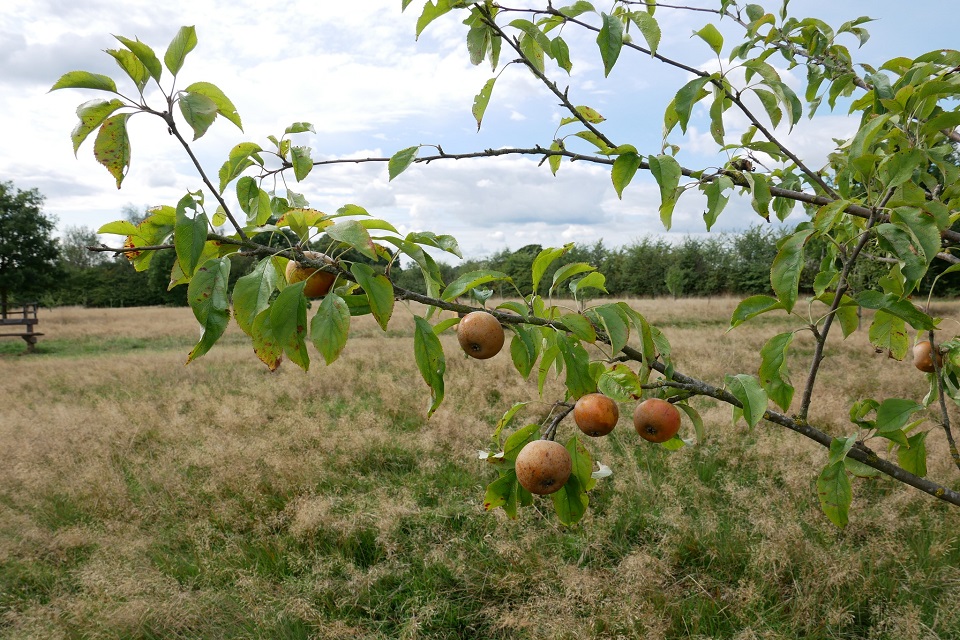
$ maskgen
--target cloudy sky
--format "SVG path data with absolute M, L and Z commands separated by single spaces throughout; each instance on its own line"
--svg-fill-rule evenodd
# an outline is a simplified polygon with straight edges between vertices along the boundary
M 161 56 L 180 25 L 195 25 L 199 41 L 178 78 L 179 88 L 200 80 L 217 84 L 234 102 L 243 120 L 243 133 L 221 117 L 193 149 L 213 177 L 231 147 L 244 140 L 267 146 L 267 135 L 280 136 L 290 122 L 309 121 L 317 133 L 296 135 L 294 143 L 312 147 L 314 159 L 382 157 L 409 146 L 439 144 L 450 154 L 494 148 L 550 145 L 562 115 L 556 99 L 519 66 L 510 66 L 499 78 L 480 132 L 471 114 L 472 99 L 491 75 L 489 64 L 473 68 L 468 58 L 461 12 L 437 19 L 417 41 L 414 28 L 424 0 L 414 0 L 403 14 L 400 0 L 257 2 L 250 0 L 124 0 L 23 0 L 0 9 L 0 177 L 23 189 L 37 187 L 46 197 L 45 210 L 65 226 L 93 227 L 120 218 L 123 207 L 175 204 L 184 193 L 202 185 L 179 147 L 157 118 L 139 116 L 131 121 L 132 165 L 121 191 L 92 155 L 93 134 L 74 158 L 70 137 L 78 104 L 97 96 L 88 90 L 46 91 L 65 72 L 78 69 L 119 76 L 123 74 L 103 49 L 120 47 L 111 34 L 140 38 Z M 534 157 L 444 161 L 414 167 L 390 183 L 383 163 L 317 167 L 303 184 L 290 186 L 305 195 L 314 207 L 329 212 L 353 202 L 392 222 L 402 231 L 425 230 L 456 235 L 468 257 L 532 243 L 553 246 L 572 241 L 618 246 L 648 234 L 661 234 L 657 186 L 648 175 L 638 175 L 619 201 L 604 167 L 564 163 L 556 177 Z M 634 144 L 643 153 L 659 153 L 663 109 L 688 76 L 626 49 L 607 80 L 593 39 L 568 33 L 575 71 L 554 77 L 568 86 L 572 102 L 592 106 L 609 119 L 602 125 L 614 142 Z M 795 0 L 789 5 L 794 15 L 815 15 L 834 25 L 865 14 L 878 19 L 867 26 L 873 37 L 856 55 L 870 63 L 955 45 L 960 6 L 943 0 L 913 0 L 908 12 L 895 0 L 851 1 Z M 717 67 L 709 48 L 689 35 L 707 22 L 707 15 L 661 8 L 656 15 L 664 32 L 660 53 L 700 68 Z M 822 164 L 833 139 L 850 135 L 856 125 L 842 113 L 823 111 L 791 132 L 788 143 L 815 166 Z M 694 168 L 717 164 L 704 113 L 695 113 L 687 137 L 670 136 L 682 148 L 681 163 Z M 677 207 L 671 237 L 704 232 L 701 201 L 685 196 Z M 739 230 L 759 220 L 745 203 L 733 203 L 714 230 Z M 784 71 L 784 81 L 800 88 L 800 78 Z M 696 6 L 714 6 L 709 0 L 690 1 Z M 531 0 L 518 0 L 512 6 L 531 6 Z M 735 120 L 727 133 L 738 135 Z

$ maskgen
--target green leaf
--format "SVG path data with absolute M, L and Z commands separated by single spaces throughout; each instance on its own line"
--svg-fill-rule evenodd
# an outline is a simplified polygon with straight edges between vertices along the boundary
M 717 28 L 712 24 L 708 24 L 700 30 L 695 32 L 694 33 L 708 44 L 713 51 L 718 55 L 720 54 L 723 44 L 723 37 Z
M 483 510 L 490 511 L 501 506 L 510 519 L 516 519 L 518 504 L 526 502 L 525 497 L 529 498 L 529 493 L 519 483 L 514 469 L 509 469 L 506 473 L 493 482 L 487 487 L 484 498 Z
M 693 425 L 697 440 L 697 443 L 703 443 L 705 440 L 705 431 L 702 417 L 700 415 L 694 408 L 682 402 L 673 404 L 679 409 L 683 411 L 688 417 Z
M 549 38 L 541 31 L 539 27 L 528 20 L 524 19 L 515 19 L 508 25 L 526 33 L 529 38 L 533 40 L 542 51 L 547 51 L 551 49 L 552 44 Z
M 649 156 L 650 171 L 658 183 L 661 197 L 660 213 L 661 221 L 667 231 L 671 226 L 672 214 L 677 202 L 679 182 L 682 172 L 680 165 L 672 156 L 667 155 Z
M 589 393 L 596 391 L 596 384 L 589 370 L 589 356 L 578 340 L 570 338 L 563 334 L 557 334 L 557 341 L 566 369 L 565 384 L 572 398 L 579 398 Z
M 580 117 L 587 122 L 594 124 L 598 124 L 605 121 L 605 118 L 595 109 L 591 107 L 582 105 L 576 107 L 576 110 Z
M 637 374 L 625 364 L 618 363 L 600 375 L 597 385 L 599 392 L 619 402 L 628 402 L 639 399 L 643 393 L 640 380 Z
M 619 198 L 622 199 L 622 193 L 624 189 L 632 180 L 641 165 L 642 161 L 641 157 L 635 152 L 628 152 L 618 156 L 613 165 L 611 173 L 612 181 Z
M 497 423 L 493 436 L 493 440 L 499 447 L 500 445 L 499 439 L 503 429 L 509 426 L 520 410 L 528 404 L 527 402 L 516 402 L 511 408 L 507 410 Z
M 497 77 L 488 79 L 479 93 L 475 96 L 472 109 L 472 113 L 477 123 L 477 130 L 479 131 L 485 112 L 491 98 L 493 90 Z
M 490 270 L 477 270 L 462 274 L 445 288 L 440 298 L 445 301 L 450 301 L 462 295 L 468 291 L 478 286 L 492 282 L 501 281 L 511 282 L 511 278 L 502 272 Z
M 194 314 L 202 329 L 201 339 L 188 355 L 187 364 L 207 353 L 223 334 L 229 321 L 229 307 L 228 284 L 231 263 L 228 257 L 209 259 L 196 271 L 188 287 L 188 299 Z
M 810 228 L 794 233 L 783 241 L 771 267 L 771 283 L 774 290 L 786 311 L 790 313 L 796 303 L 801 273 L 804 266 L 804 245 L 815 230 Z
M 572 465 L 571 476 L 576 478 L 579 482 L 584 491 L 588 491 L 596 486 L 596 479 L 592 476 L 593 470 L 593 459 L 588 450 L 577 435 L 573 435 L 564 445 L 571 457 Z
M 316 133 L 314 126 L 309 122 L 299 121 L 293 123 L 286 128 L 284 134 L 293 134 L 310 132 L 311 133 Z
M 555 510 L 561 523 L 567 526 L 573 525 L 581 519 L 585 513 L 589 503 L 589 499 L 579 479 L 572 474 L 560 490 L 550 494 Z
M 769 91 L 755 87 L 751 88 L 759 99 L 767 114 L 770 119 L 772 126 L 778 127 L 782 119 L 783 112 L 779 107 L 779 101 L 777 96 L 773 93 Z
M 326 229 L 327 235 L 333 239 L 348 245 L 372 260 L 377 260 L 376 249 L 367 229 L 356 220 L 342 221 Z
M 410 166 L 416 157 L 419 150 L 419 146 L 413 146 L 401 150 L 397 152 L 389 159 L 388 166 L 389 180 L 391 181 Z
M 553 292 L 560 283 L 578 274 L 596 270 L 594 266 L 579 261 L 578 263 L 569 263 L 561 267 L 554 272 L 553 280 L 549 292 Z
M 280 276 L 272 258 L 268 257 L 258 262 L 251 273 L 243 276 L 237 280 L 233 290 L 234 315 L 239 326 L 248 335 L 252 335 L 253 326 L 256 319 L 269 305 L 270 298 L 276 289 Z
M 514 463 L 519 453 L 525 445 L 539 438 L 540 424 L 533 423 L 525 426 L 508 436 L 504 444 L 503 458 Z
M 283 349 L 279 341 L 274 334 L 270 322 L 270 308 L 261 312 L 254 321 L 251 335 L 254 351 L 258 358 L 268 366 L 271 371 L 275 371 L 282 361 Z
M 513 325 L 514 334 L 510 346 L 511 356 L 514 366 L 524 379 L 528 377 L 538 356 L 538 346 L 539 334 L 533 330 L 525 328 L 521 325 Z
M 597 337 L 596 332 L 592 324 L 587 318 L 582 315 L 574 313 L 569 313 L 561 316 L 560 320 L 574 336 L 583 341 L 590 343 L 596 342 Z
M 574 4 L 564 7 L 559 8 L 558 12 L 569 18 L 573 18 L 588 12 L 596 13 L 596 10 L 593 5 L 585 0 L 577 0 Z
M 229 121 L 236 125 L 242 131 L 243 129 L 241 119 L 235 106 L 223 92 L 216 86 L 207 82 L 195 82 L 186 88 L 187 93 L 203 96 L 212 101 L 216 108 L 217 112 Z
M 335 293 L 329 292 L 321 301 L 318 311 L 314 316 L 311 322 L 310 333 L 311 340 L 328 365 L 336 360 L 347 342 L 350 325 L 350 310 L 345 301 Z
M 82 103 L 77 110 L 80 121 L 73 130 L 71 134 L 75 156 L 82 143 L 91 132 L 102 124 L 105 119 L 118 109 L 124 106 L 124 102 L 118 99 L 113 99 L 109 101 L 97 99 Z
M 623 24 L 619 17 L 602 13 L 602 25 L 596 39 L 604 66 L 605 76 L 609 76 L 610 72 L 614 66 L 619 56 L 623 43 Z
M 292 161 L 295 177 L 298 182 L 304 180 L 311 171 L 313 167 L 313 161 L 310 154 L 311 150 L 310 147 L 296 146 L 292 148 Z
M 543 73 L 545 69 L 544 50 L 536 38 L 524 33 L 520 38 L 519 44 L 521 53 L 524 59 L 535 69 L 541 73 Z
M 752 429 L 762 419 L 767 407 L 768 396 L 755 377 L 745 374 L 739 374 L 734 376 L 730 375 L 725 376 L 725 385 L 728 391 L 733 394 L 742 405 L 743 417 Z
M 416 38 L 418 39 L 421 34 L 426 27 L 437 18 L 450 11 L 451 7 L 450 0 L 436 0 L 436 2 L 428 1 L 425 5 L 420 17 L 418 19 L 416 25 Z
M 868 466 L 867 465 L 852 458 L 848 457 L 843 460 L 846 471 L 858 477 L 865 478 L 876 478 L 882 476 L 881 472 Z
M 750 185 L 751 193 L 751 204 L 755 211 L 765 219 L 769 221 L 769 204 L 772 198 L 770 189 L 769 180 L 766 175 L 758 173 L 745 173 L 744 177 Z
M 873 290 L 861 292 L 856 298 L 856 302 L 862 307 L 876 310 L 881 309 L 903 319 L 917 330 L 930 330 L 936 328 L 936 324 L 931 317 L 917 309 L 910 300 L 900 300 L 896 296 L 886 295 Z
M 194 49 L 197 44 L 197 38 L 194 26 L 185 26 L 180 28 L 178 32 L 166 50 L 164 57 L 164 62 L 168 70 L 176 77 L 182 66 L 188 53 Z
M 732 329 L 739 326 L 748 320 L 768 311 L 774 311 L 784 308 L 783 303 L 776 299 L 770 296 L 751 296 L 740 301 L 733 313 L 733 315 L 730 319 L 730 328 Z
M 138 233 L 139 227 L 128 221 L 124 220 L 120 221 L 115 221 L 102 225 L 97 231 L 98 234 L 112 234 L 125 236 Z
M 701 189 L 707 197 L 707 210 L 703 215 L 707 231 L 711 231 L 710 230 L 725 207 L 729 200 L 729 196 L 723 195 L 723 192 L 733 188 L 733 180 L 727 176 L 720 176 L 707 183 L 700 186 Z
M 573 247 L 573 243 L 571 243 L 559 248 L 549 248 L 541 250 L 533 262 L 531 267 L 532 275 L 532 290 L 534 293 L 538 292 L 540 281 L 548 268 L 555 260 L 563 255 Z
M 826 465 L 817 480 L 817 490 L 822 510 L 835 525 L 842 528 L 848 523 L 849 508 L 852 501 L 852 490 L 844 463 L 840 462 Z
M 416 243 L 421 245 L 430 246 L 437 248 L 461 258 L 463 257 L 456 239 L 450 235 L 438 235 L 431 232 L 410 232 L 405 238 L 407 241 Z
M 888 398 L 882 402 L 877 410 L 876 423 L 877 434 L 883 435 L 893 431 L 899 431 L 907 424 L 914 413 L 924 410 L 924 406 L 912 400 L 893 398 Z
M 106 119 L 101 126 L 94 144 L 94 154 L 98 162 L 104 166 L 116 180 L 118 190 L 130 166 L 131 154 L 131 147 L 126 125 L 129 114 L 118 114 Z
M 414 340 L 414 349 L 416 362 L 421 375 L 431 390 L 431 403 L 428 413 L 428 417 L 432 415 L 440 405 L 444 397 L 445 356 L 439 339 L 430 324 L 422 317 L 414 316 L 415 323 Z
M 552 173 L 555 177 L 560 166 L 562 159 L 562 155 L 551 155 L 548 158 L 548 162 Z M 562 147 L 561 142 L 555 139 L 550 146 L 550 151 L 561 151 Z
M 369 265 L 362 263 L 354 263 L 351 267 L 351 272 L 367 295 L 370 303 L 371 310 L 381 328 L 385 331 L 393 310 L 395 300 L 393 286 L 388 278 L 381 274 L 376 273 Z
M 927 473 L 927 469 L 926 462 L 927 456 L 925 440 L 929 432 L 922 432 L 908 438 L 908 446 L 899 445 L 897 453 L 899 465 L 907 471 L 919 477 L 925 477 Z
M 940 229 L 936 220 L 932 214 L 915 207 L 897 207 L 891 215 L 891 221 L 899 226 L 908 230 L 912 236 L 914 245 L 916 245 L 917 253 L 922 255 L 924 262 L 924 267 L 928 267 L 933 261 L 941 248 L 941 242 Z
M 878 310 L 875 314 L 869 330 L 869 339 L 872 344 L 881 349 L 888 351 L 889 355 L 898 361 L 903 360 L 909 349 L 909 341 L 904 320 L 882 310 Z
M 558 36 L 551 41 L 549 52 L 550 57 L 554 59 L 559 67 L 570 74 L 572 70 L 572 63 L 570 57 L 569 48 L 567 44 L 562 38 Z
M 133 40 L 120 36 L 113 36 L 131 51 L 138 59 L 153 79 L 159 81 L 162 74 L 162 67 L 160 62 L 153 50 L 147 45 L 137 39 Z
M 130 51 L 123 49 L 116 50 L 106 49 L 106 53 L 113 57 L 120 67 L 134 83 L 137 87 L 138 91 L 142 92 L 150 76 L 147 70 L 137 57 Z
M 586 289 L 593 288 L 608 293 L 605 287 L 605 277 L 602 273 L 596 272 L 592 272 L 586 276 L 570 284 L 570 288 L 575 297 Z
M 629 329 L 628 320 L 619 306 L 615 303 L 595 307 L 591 311 L 597 315 L 610 341 L 611 348 L 611 352 L 615 354 L 619 353 L 626 345 L 629 339 Z
M 686 133 L 687 127 L 693 106 L 708 93 L 703 89 L 710 79 L 709 77 L 698 77 L 686 84 L 677 93 L 672 104 L 676 114 L 677 121 L 680 125 L 682 132 Z
M 281 291 L 270 307 L 270 323 L 275 337 L 286 355 L 296 364 L 306 371 L 309 367 L 309 355 L 305 341 L 307 334 L 307 300 L 303 292 L 305 281 L 287 286 Z
M 53 85 L 49 91 L 67 88 L 77 88 L 99 90 L 117 93 L 117 88 L 115 82 L 109 77 L 101 74 L 97 74 L 84 71 L 73 71 L 63 74 L 58 81 Z
M 205 96 L 187 92 L 179 98 L 179 107 L 185 120 L 194 132 L 194 141 L 202 137 L 214 121 L 217 115 L 217 108 L 215 103 Z
M 485 25 L 480 26 L 474 26 L 469 29 L 467 34 L 466 41 L 471 63 L 475 66 L 481 64 L 485 56 L 490 41 L 491 29 Z
M 762 361 L 759 371 L 759 377 L 761 385 L 771 399 L 785 411 L 789 410 L 795 390 L 790 382 L 787 364 L 787 353 L 795 335 L 792 331 L 776 335 L 766 342 L 760 353 Z
M 181 199 L 177 206 L 176 223 L 174 230 L 174 243 L 179 263 L 186 277 L 191 277 L 196 269 L 206 241 L 209 228 L 209 222 L 205 213 L 199 212 L 192 218 L 187 215 L 186 208 L 196 209 L 199 205 L 192 195 L 188 194 Z
M 661 30 L 655 18 L 650 13 L 641 11 L 630 12 L 630 18 L 640 30 L 650 50 L 651 55 L 655 55 L 661 39 Z

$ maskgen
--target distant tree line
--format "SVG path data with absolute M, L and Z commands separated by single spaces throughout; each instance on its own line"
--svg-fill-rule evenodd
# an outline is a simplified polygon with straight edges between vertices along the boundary
M 23 191 L 8 182 L 0 182 L 0 297 L 10 302 L 39 301 L 46 306 L 122 307 L 188 304 L 186 286 L 169 287 L 169 275 L 176 259 L 174 250 L 158 251 L 152 261 L 160 268 L 138 273 L 125 257 L 86 249 L 101 242 L 93 228 L 67 226 L 60 240 L 52 236 L 56 221 L 41 212 L 43 197 L 35 189 Z M 644 236 L 623 247 L 609 248 L 601 242 L 574 245 L 552 265 L 542 279 L 540 294 L 546 294 L 556 270 L 570 263 L 588 263 L 604 273 L 607 293 L 616 297 L 705 297 L 731 294 L 741 296 L 772 293 L 769 274 L 780 241 L 791 233 L 790 228 L 759 224 L 738 233 L 687 236 L 675 243 L 656 236 Z M 504 249 L 484 259 L 468 259 L 455 266 L 439 263 L 444 282 L 450 282 L 465 272 L 486 269 L 505 272 L 524 293 L 531 291 L 531 265 L 543 247 L 534 243 L 515 250 Z M 868 255 L 858 262 L 850 280 L 854 291 L 872 286 L 886 271 L 882 257 Z M 810 293 L 825 249 L 815 238 L 806 245 L 806 265 L 801 278 L 801 291 Z M 399 286 L 424 293 L 422 276 L 417 265 L 394 265 L 390 275 Z M 960 294 L 960 273 L 950 273 L 941 279 L 935 292 L 937 297 L 954 297 Z M 252 270 L 254 259 L 237 255 L 232 264 L 231 281 Z M 918 290 L 925 295 L 933 281 L 948 265 L 936 260 Z M 276 233 L 256 240 L 284 249 L 297 239 Z M 147 215 L 146 210 L 127 204 L 122 216 L 136 225 Z M 367 261 L 352 250 L 342 257 L 348 260 Z M 553 295 L 570 295 L 565 282 Z M 514 297 L 513 289 L 503 289 L 497 293 Z M 314 246 L 322 249 L 327 244 L 322 237 Z
M 788 228 L 757 225 L 742 232 L 701 236 L 690 235 L 675 243 L 656 236 L 642 237 L 627 245 L 615 248 L 607 247 L 601 242 L 575 245 L 552 265 L 541 281 L 541 293 L 546 294 L 556 270 L 567 264 L 581 262 L 596 266 L 606 277 L 606 289 L 612 297 L 707 297 L 731 294 L 740 296 L 771 293 L 769 270 L 777 252 L 777 242 L 790 233 Z M 40 300 L 48 306 L 73 305 L 93 307 L 170 305 L 187 305 L 186 286 L 169 289 L 167 277 L 175 261 L 173 250 L 158 252 L 153 261 L 164 268 L 138 273 L 125 258 L 87 251 L 85 247 L 99 243 L 92 229 L 67 228 L 60 245 L 62 274 L 57 280 L 60 285 L 48 289 Z M 543 246 L 532 244 L 514 250 L 504 249 L 484 259 L 468 259 L 455 266 L 439 263 L 445 283 L 467 272 L 482 269 L 501 271 L 511 276 L 521 291 L 529 291 L 532 285 L 530 267 Z M 424 292 L 422 276 L 416 264 L 393 269 L 391 276 L 400 287 Z M 806 251 L 807 265 L 801 281 L 801 290 L 810 293 L 821 257 L 821 247 L 811 242 Z M 882 262 L 867 260 L 859 261 L 853 280 L 855 288 L 865 287 L 883 272 Z M 960 274 L 950 274 L 939 282 L 936 295 L 949 297 L 960 294 Z M 244 275 L 254 266 L 252 261 L 240 257 L 231 270 L 231 280 Z M 935 265 L 922 291 L 927 291 L 932 278 L 942 269 Z M 564 283 L 554 295 L 570 295 Z M 496 292 L 508 296 L 515 295 L 511 288 Z M 349 255 L 349 259 L 364 259 L 358 255 Z

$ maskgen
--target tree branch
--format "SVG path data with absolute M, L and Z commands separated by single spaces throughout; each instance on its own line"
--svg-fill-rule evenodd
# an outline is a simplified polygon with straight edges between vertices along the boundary
M 214 196 L 223 209 L 226 216 L 236 231 L 239 237 L 243 241 L 247 241 L 248 239 L 242 227 L 235 218 L 219 191 L 211 182 L 199 161 L 194 154 L 188 142 L 183 138 L 178 129 L 172 114 L 172 105 L 170 110 L 160 115 L 167 124 L 169 132 L 176 137 L 187 153 L 206 186 Z
M 812 399 L 813 390 L 819 370 L 824 357 L 823 353 L 828 336 L 840 304 L 849 287 L 848 281 L 849 275 L 857 259 L 872 235 L 871 231 L 875 220 L 871 218 L 853 251 L 845 262 L 839 278 L 833 302 L 824 322 L 823 328 L 815 332 L 816 345 L 798 414 L 798 421 L 806 423 Z
M 849 452 L 848 456 L 901 482 L 956 506 L 960 506 L 960 493 L 940 484 L 917 476 L 888 461 L 878 457 L 875 453 L 864 448 L 856 447 Z M 833 438 L 824 432 L 808 424 L 805 420 L 795 419 L 769 409 L 764 412 L 763 418 L 769 422 L 788 428 L 829 449 Z M 729 392 L 674 370 L 671 375 L 670 380 L 686 385 L 686 389 L 698 395 L 708 396 L 734 406 L 742 408 L 742 403 Z M 479 310 L 475 307 L 436 299 L 395 286 L 394 290 L 397 300 L 408 300 L 455 312 L 467 312 Z M 525 318 L 516 314 L 488 310 L 504 324 L 530 324 L 540 326 L 548 326 L 560 331 L 569 331 L 562 322 L 533 317 Z M 643 362 L 642 353 L 629 345 L 620 350 L 629 359 L 638 362 Z M 646 363 L 666 377 L 668 369 L 661 361 Z M 609 345 L 609 339 L 598 331 L 598 338 Z

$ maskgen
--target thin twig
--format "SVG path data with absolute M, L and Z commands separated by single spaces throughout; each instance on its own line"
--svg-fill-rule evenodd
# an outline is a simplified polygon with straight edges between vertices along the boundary
M 230 208 L 226 203 L 219 191 L 212 183 L 199 161 L 194 154 L 189 144 L 180 133 L 170 110 L 161 115 L 167 124 L 169 132 L 176 137 L 187 153 L 205 184 L 223 209 L 226 216 L 236 231 L 239 237 L 243 241 L 247 241 L 248 237 L 232 213 Z
M 934 374 L 937 384 L 939 401 L 941 412 L 941 425 L 945 433 L 948 443 L 950 455 L 958 469 L 960 469 L 960 451 L 953 436 L 949 415 L 946 402 L 946 392 L 943 380 L 943 372 L 940 364 L 938 347 L 935 342 L 935 333 L 932 328 L 928 334 L 930 346 L 930 357 L 934 370 Z
M 552 418 L 550 423 L 542 435 L 542 439 L 549 440 L 554 440 L 559 425 L 562 420 L 574 410 L 575 405 L 571 403 L 557 402 L 554 407 L 560 408 L 560 411 Z
M 813 390 L 819 370 L 824 357 L 824 348 L 837 311 L 849 287 L 848 278 L 855 262 L 871 237 L 874 220 L 870 219 L 851 255 L 846 259 L 838 281 L 834 298 L 829 311 L 824 321 L 823 328 L 814 334 L 816 343 L 814 355 L 811 360 L 810 369 L 804 390 L 800 407 L 797 415 L 800 421 L 806 422 L 812 399 Z

